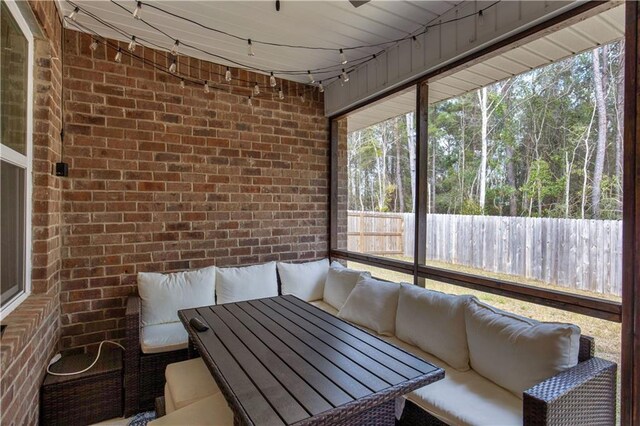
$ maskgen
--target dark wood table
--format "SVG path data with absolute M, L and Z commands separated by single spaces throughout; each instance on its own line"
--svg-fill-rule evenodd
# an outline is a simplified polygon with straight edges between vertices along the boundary
M 293 296 L 286 295 L 275 297 L 179 311 L 179 316 L 190 336 L 191 344 L 196 347 L 222 391 L 234 413 L 235 425 L 393 425 L 395 421 L 395 398 L 443 378 L 443 370 Z M 198 332 L 188 324 L 192 317 L 198 317 L 210 326 L 208 331 Z

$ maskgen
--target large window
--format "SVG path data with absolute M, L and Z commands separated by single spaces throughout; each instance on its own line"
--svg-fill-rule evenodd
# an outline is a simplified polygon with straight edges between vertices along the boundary
M 5 316 L 19 304 L 30 292 L 30 222 L 31 148 L 33 40 L 30 32 L 15 3 L 2 1 L 0 19 L 1 19 L 0 50 L 1 58 L 0 119 L 0 255 L 1 317 Z

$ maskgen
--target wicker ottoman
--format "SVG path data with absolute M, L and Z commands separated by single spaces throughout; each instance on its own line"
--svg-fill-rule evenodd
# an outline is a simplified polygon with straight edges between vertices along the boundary
M 41 391 L 41 402 L 40 425 L 85 425 L 123 416 L 123 399 L 122 354 L 120 349 L 103 348 L 100 358 L 94 367 L 84 373 L 71 376 L 54 376 L 47 373 Z M 64 357 L 50 368 L 52 372 L 69 372 L 81 370 L 89 366 L 95 358 L 95 354 L 79 354 Z

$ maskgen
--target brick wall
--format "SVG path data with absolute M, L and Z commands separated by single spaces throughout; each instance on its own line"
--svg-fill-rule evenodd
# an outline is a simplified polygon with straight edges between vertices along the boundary
M 39 389 L 43 379 L 47 362 L 57 350 L 60 333 L 60 322 L 59 283 L 61 262 L 60 243 L 60 180 L 52 175 L 53 165 L 60 159 L 61 89 L 60 34 L 62 30 L 54 2 L 47 1 L 35 2 L 30 3 L 36 18 L 42 27 L 43 35 L 35 38 L 34 89 L 32 229 L 32 294 L 14 311 L 2 321 L 7 327 L 0 341 L 0 386 L 2 398 L 0 402 L 1 425 L 29 425 L 38 423 L 39 405 Z
M 323 101 L 317 91 L 301 100 L 297 94 L 306 86 L 285 82 L 283 90 L 291 95 L 280 101 L 268 91 L 253 99 L 253 108 L 245 103 L 252 84 L 239 82 L 238 78 L 266 86 L 268 77 L 235 70 L 231 88 L 215 73 L 224 73 L 224 67 L 191 58 L 183 58 L 179 69 L 194 78 L 211 80 L 211 85 L 225 89 L 205 94 L 202 85 L 188 85 L 182 90 L 178 79 L 124 54 L 121 65 L 113 61 L 115 50 L 102 45 L 94 52 L 90 50 L 91 37 L 67 29 L 65 36 L 65 111 L 66 123 L 65 158 L 70 166 L 70 176 L 63 180 L 61 302 L 62 344 L 64 348 L 90 347 L 103 339 L 122 339 L 125 298 L 135 290 L 137 271 L 170 271 L 209 266 L 247 265 L 274 260 L 290 261 L 322 257 L 327 255 L 329 195 L 328 120 L 323 117 Z M 138 48 L 137 55 L 159 62 L 166 56 L 153 50 Z

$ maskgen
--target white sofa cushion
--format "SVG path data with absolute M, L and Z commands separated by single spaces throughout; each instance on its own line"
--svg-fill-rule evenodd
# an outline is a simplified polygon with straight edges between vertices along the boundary
M 165 375 L 167 386 L 166 392 L 170 398 L 175 409 L 179 409 L 216 393 L 220 392 L 220 390 L 201 357 L 188 360 L 169 364 L 166 368 Z
M 465 318 L 471 368 L 480 374 L 512 392 L 521 399 L 525 390 L 546 379 L 577 364 L 580 334 L 580 328 L 574 324 L 552 323 L 543 323 L 499 310 L 474 299 L 470 299 L 466 305 Z
M 436 356 L 458 370 L 465 371 L 469 369 L 469 354 L 465 324 L 465 304 L 469 296 L 457 296 L 430 290 L 414 285 L 403 283 L 400 287 L 395 329 L 395 335 L 402 340 Z
M 224 268 L 217 268 L 216 287 L 216 299 L 218 304 L 228 303 L 277 296 L 278 294 L 276 267 L 276 262 L 269 262 L 264 264 L 244 267 Z
M 322 299 L 324 291 L 324 287 L 329 267 L 329 259 L 321 259 L 323 260 L 301 263 L 284 263 L 278 262 L 277 267 L 282 286 L 281 294 L 292 294 L 306 301 L 312 301 Z
M 383 337 L 383 339 L 404 349 L 445 370 L 445 377 L 441 380 L 418 389 L 408 394 L 406 398 L 447 424 L 465 426 L 501 426 L 522 425 L 522 400 L 503 388 L 488 380 L 472 370 L 462 372 L 450 366 L 439 359 L 421 350 L 394 337 Z
M 339 263 L 334 261 L 328 271 L 323 294 L 323 300 L 336 309 L 340 310 L 361 276 L 365 276 L 370 277 L 370 272 L 358 271 L 352 269 L 346 268 Z
M 141 349 L 143 353 L 156 353 L 167 352 L 187 348 L 188 340 L 188 334 L 181 322 L 175 322 L 162 324 L 150 325 L 142 327 L 140 336 L 141 340 Z
M 308 302 L 311 304 L 321 309 L 326 312 L 330 313 L 332 315 L 337 316 L 339 311 L 332 306 L 322 300 L 316 300 L 318 301 L 314 301 Z
M 343 306 L 339 311 L 338 316 L 343 319 L 372 330 L 379 334 L 389 336 L 394 334 L 396 314 L 400 284 L 377 280 L 370 277 L 363 276 L 359 280 Z
M 216 393 L 187 406 L 183 407 L 156 419 L 148 423 L 149 426 L 202 426 L 206 425 L 219 426 L 230 426 L 234 425 L 234 418 L 233 413 L 229 407 L 227 401 L 221 393 Z
M 174 322 L 179 321 L 177 310 L 215 304 L 215 284 L 216 280 L 215 267 L 208 267 L 197 270 L 163 274 L 141 272 L 137 274 L 138 290 L 141 301 L 141 322 L 143 326 Z

